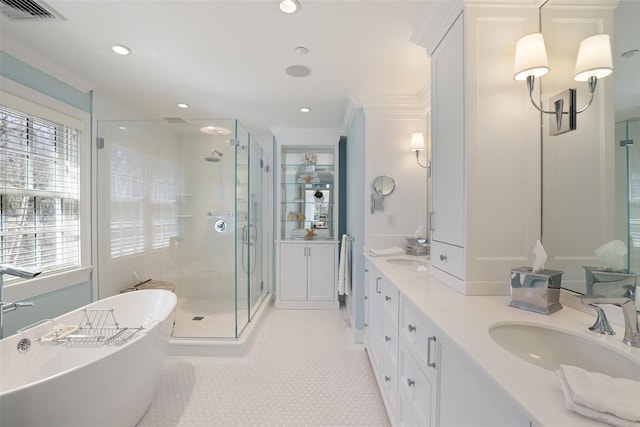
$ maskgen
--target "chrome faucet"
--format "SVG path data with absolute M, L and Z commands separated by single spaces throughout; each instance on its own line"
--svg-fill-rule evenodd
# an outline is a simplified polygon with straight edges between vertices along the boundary
M 5 264 L 6 265 L 0 265 L 0 338 L 3 338 L 4 330 L 4 313 L 14 311 L 21 307 L 35 305 L 31 302 L 7 302 L 3 301 L 3 275 L 5 274 L 27 279 L 35 277 L 41 273 L 41 271 L 23 268 Z
M 625 334 L 623 340 L 624 343 L 634 347 L 640 347 L 640 329 L 638 319 L 638 315 L 634 299 L 623 297 L 610 297 L 598 295 L 583 295 L 578 297 L 584 305 L 607 304 L 613 304 L 622 308 L 625 324 Z M 598 322 L 601 321 L 601 316 L 604 316 L 604 312 L 598 309 L 598 319 L 595 325 L 590 329 L 595 330 L 600 333 L 597 329 Z M 606 318 L 604 318 L 605 324 L 606 322 Z

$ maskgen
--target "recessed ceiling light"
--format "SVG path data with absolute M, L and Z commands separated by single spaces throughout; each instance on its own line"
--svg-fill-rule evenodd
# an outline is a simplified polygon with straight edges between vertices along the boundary
M 288 67 L 287 67 L 285 71 L 286 73 L 287 74 L 293 77 L 306 77 L 310 75 L 311 71 L 308 67 L 301 65 L 292 65 Z
M 116 44 L 112 46 L 111 50 L 117 54 L 127 56 L 125 55 L 129 55 L 132 53 L 131 49 L 123 45 L 117 44 Z
M 307 107 L 303 107 L 299 109 L 301 110 L 300 111 L 304 113 L 307 113 L 311 111 L 311 109 Z
M 177 106 L 178 108 L 182 108 L 185 109 L 189 107 L 189 105 L 185 103 L 178 103 Z
M 280 0 L 279 3 L 279 7 L 282 12 L 289 14 L 295 13 L 300 7 L 299 1 L 295 0 Z
M 303 46 L 299 46 L 294 49 L 295 54 L 302 56 L 302 55 L 306 55 L 308 52 L 308 48 L 307 48 Z
M 121 130 L 125 130 L 128 129 L 124 126 L 119 126 L 119 129 Z

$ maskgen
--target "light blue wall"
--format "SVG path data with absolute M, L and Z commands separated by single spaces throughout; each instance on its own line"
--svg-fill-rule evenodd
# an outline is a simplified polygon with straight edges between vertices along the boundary
M 355 328 L 360 330 L 364 329 L 364 259 L 363 255 L 364 227 L 363 214 L 365 210 L 363 192 L 364 186 L 365 120 L 364 109 L 357 109 L 348 131 L 346 147 L 348 165 L 346 169 L 346 232 L 355 239 L 352 243 L 352 290 L 346 299 L 346 304 L 349 310 Z
M 86 282 L 72 286 L 53 292 L 40 295 L 33 298 L 29 298 L 29 301 L 34 302 L 34 307 L 23 307 L 18 310 L 4 314 L 4 323 L 3 334 L 5 337 L 14 333 L 19 329 L 32 324 L 43 319 L 51 319 L 90 303 L 92 300 L 92 294 L 90 282 Z
M 63 102 L 83 111 L 90 113 L 92 104 L 92 92 L 85 93 L 27 64 L 4 52 L 0 51 L 0 75 L 37 91 L 48 96 Z
M 42 294 L 28 300 L 35 303 L 34 307 L 29 307 L 4 314 L 4 337 L 23 327 L 42 319 L 52 318 L 92 302 L 92 278 L 89 281 L 77 284 L 71 283 L 69 287 L 53 292 Z M 0 75 L 17 83 L 91 114 L 92 98 L 92 93 L 85 93 L 23 62 L 4 52 L 0 51 Z M 87 168 L 92 165 L 82 165 Z

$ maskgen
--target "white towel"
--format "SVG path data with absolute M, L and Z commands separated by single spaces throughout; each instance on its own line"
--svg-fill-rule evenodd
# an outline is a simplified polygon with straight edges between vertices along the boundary
M 402 248 L 396 247 L 394 247 L 396 246 L 384 249 L 374 249 L 368 250 L 367 254 L 374 257 L 379 256 L 383 256 L 400 255 L 405 253 L 405 252 Z
M 640 382 L 622 378 L 615 378 L 596 372 L 589 372 L 576 366 L 561 365 L 560 370 L 556 371 L 565 399 L 565 406 L 569 409 L 585 416 L 599 420 L 615 426 L 640 426 Z
M 341 247 L 338 271 L 338 295 L 349 295 L 349 291 L 351 286 L 351 242 L 348 236 L 344 234 L 341 241 Z

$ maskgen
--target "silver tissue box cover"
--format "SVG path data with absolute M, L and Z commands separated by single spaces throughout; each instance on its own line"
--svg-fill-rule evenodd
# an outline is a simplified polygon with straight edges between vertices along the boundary
M 545 314 L 550 314 L 562 308 L 562 306 L 559 301 L 561 284 L 562 271 L 546 269 L 539 273 L 534 273 L 530 267 L 522 267 L 510 270 L 511 300 L 509 306 Z

